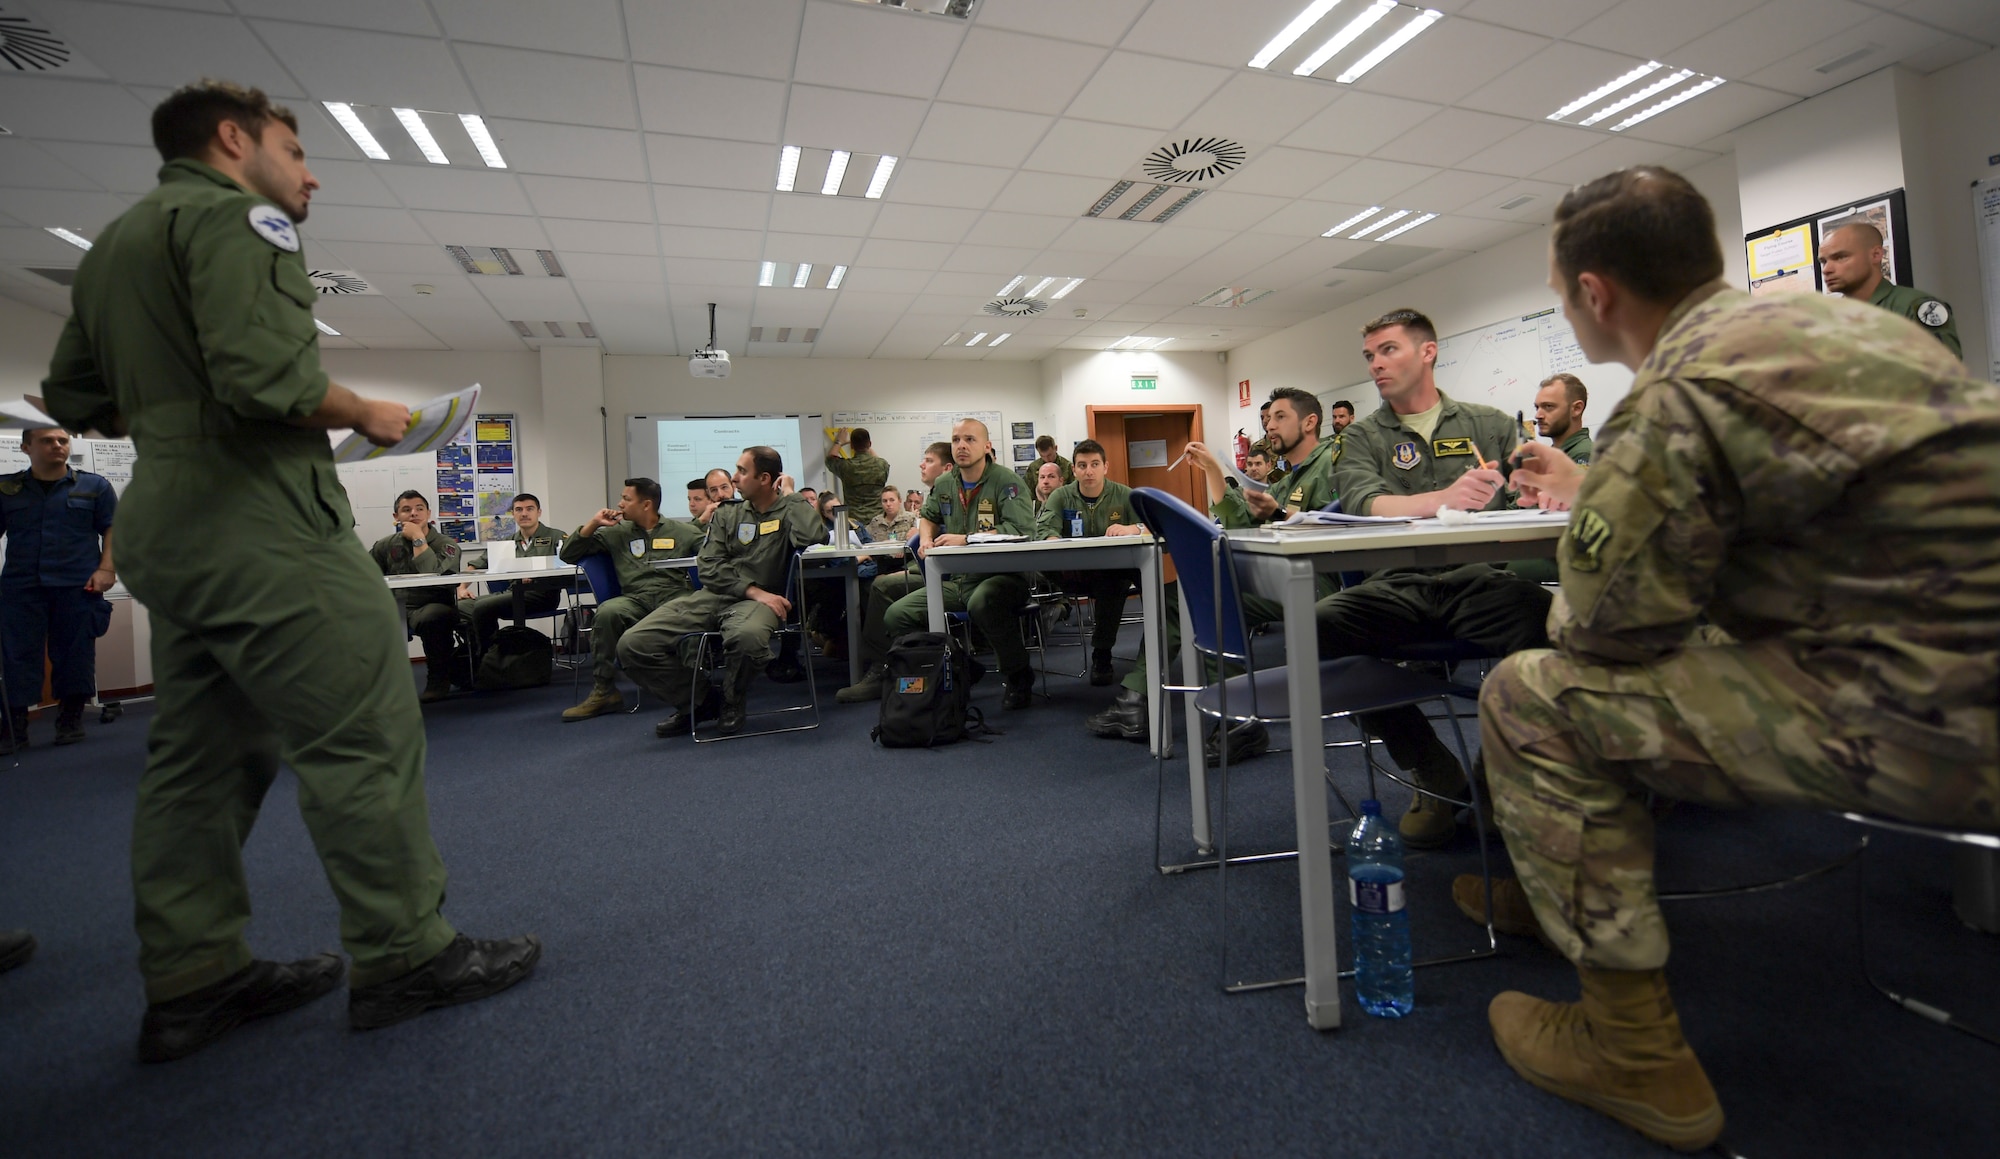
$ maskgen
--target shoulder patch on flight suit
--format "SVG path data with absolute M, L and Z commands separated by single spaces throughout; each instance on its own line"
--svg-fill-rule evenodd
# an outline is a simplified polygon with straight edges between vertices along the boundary
M 1472 438 L 1467 437 L 1437 439 L 1433 441 L 1433 453 L 1435 457 L 1476 454 Z
M 628 550 L 635 558 L 642 557 L 646 551 L 646 545 L 644 541 L 636 539 L 628 542 Z
M 284 212 L 272 206 L 258 205 L 249 211 L 247 220 L 252 230 L 275 247 L 288 252 L 297 252 L 301 245 L 293 222 Z
M 1568 533 L 1574 548 L 1569 563 L 1576 570 L 1588 572 L 1598 570 L 1602 550 L 1613 536 L 1612 525 L 1594 509 L 1585 508 L 1575 512 Z
M 736 537 L 740 545 L 749 545 L 754 539 L 757 533 L 757 525 L 747 522 L 738 523 L 736 531 Z
M 0 480 L 0 494 L 12 495 L 20 493 L 23 488 L 22 482 L 17 479 Z
M 1395 445 L 1392 454 L 1392 464 L 1399 469 L 1407 470 L 1412 469 L 1418 465 L 1420 461 L 1417 444 L 1413 442 L 1405 442 Z
M 1940 301 L 1931 298 L 1917 307 L 1914 318 L 1929 327 L 1941 327 L 1949 321 L 1951 316 L 1949 307 Z

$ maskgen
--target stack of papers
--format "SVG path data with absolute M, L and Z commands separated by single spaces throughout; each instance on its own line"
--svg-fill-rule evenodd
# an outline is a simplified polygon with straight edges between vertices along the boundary
M 25 399 L 17 402 L 0 402 L 0 430 L 15 430 L 24 431 L 29 429 L 55 427 L 59 425 L 54 419 L 45 413 L 34 403 Z
M 1437 518 L 1439 522 L 1448 526 L 1541 524 L 1566 523 L 1569 517 L 1569 511 L 1546 511 L 1539 509 L 1515 509 L 1473 512 L 1466 512 L 1440 507 Z
M 392 447 L 377 447 L 357 431 L 341 442 L 335 450 L 335 462 L 343 464 L 363 462 L 388 457 L 429 452 L 456 439 L 471 420 L 481 392 L 481 385 L 476 383 L 468 388 L 412 407 L 409 426 L 401 440 Z
M 1406 524 L 1413 521 L 1408 517 L 1366 516 L 1319 510 L 1299 512 L 1274 526 L 1289 528 L 1384 524 Z
M 1027 536 L 996 532 L 979 532 L 968 535 L 967 539 L 968 545 L 1021 542 L 1027 541 Z

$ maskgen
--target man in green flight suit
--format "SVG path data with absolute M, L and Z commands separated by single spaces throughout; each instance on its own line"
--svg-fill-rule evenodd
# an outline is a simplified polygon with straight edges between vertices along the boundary
M 862 681 L 838 689 L 835 698 L 839 703 L 873 703 L 881 700 L 881 681 L 886 669 L 885 657 L 888 641 L 882 641 L 879 648 L 871 651 L 869 644 L 875 626 L 881 624 L 889 607 L 904 596 L 924 586 L 921 562 L 912 555 L 903 570 L 890 573 L 885 566 L 870 586 L 864 613 L 863 657 L 866 662 Z M 950 469 L 953 449 L 948 441 L 929 444 L 920 460 L 918 467 L 920 479 L 927 491 Z M 905 506 L 905 513 L 912 517 L 912 533 L 921 511 L 921 504 Z M 907 542 L 911 535 L 901 537 Z
M 769 446 L 753 446 L 741 452 L 734 478 L 739 497 L 717 506 L 698 557 L 701 589 L 675 598 L 626 631 L 618 647 L 618 659 L 632 678 L 674 707 L 673 713 L 656 727 L 658 737 L 684 734 L 717 709 L 713 689 L 704 690 L 698 704 L 694 698 L 692 650 L 697 632 L 721 631 L 726 672 L 720 697 L 718 731 L 732 736 L 744 726 L 749 681 L 771 658 L 770 639 L 793 609 L 787 578 L 794 555 L 804 547 L 827 542 L 828 528 L 814 507 L 800 493 L 780 493 L 778 480 L 784 471 L 780 454 Z
M 1072 448 L 1076 481 L 1058 488 L 1042 502 L 1034 539 L 1118 537 L 1141 535 L 1146 531 L 1133 516 L 1130 487 L 1107 478 L 1108 461 L 1102 444 L 1087 438 Z M 1064 572 L 1051 576 L 1067 591 L 1090 598 L 1095 618 L 1091 642 L 1090 683 L 1099 687 L 1113 684 L 1112 654 L 1129 591 L 1139 582 L 1136 569 Z
M 452 588 L 445 586 L 404 588 L 396 592 L 410 632 L 424 643 L 426 683 L 419 702 L 429 703 L 445 699 L 452 683 L 470 684 L 470 668 L 456 651 L 458 616 Z M 460 562 L 458 548 L 432 524 L 428 501 L 419 491 L 407 490 L 396 498 L 394 514 L 398 530 L 372 544 L 368 552 L 383 576 L 456 575 Z
M 1670 170 L 1639 166 L 1573 189 L 1554 212 L 1549 279 L 1586 354 L 1636 370 L 1630 394 L 1605 426 L 1607 451 L 1586 471 L 1542 444 L 1523 447 L 1513 482 L 1573 512 L 1558 553 L 1563 585 L 1549 620 L 1553 648 L 1516 653 L 1496 666 L 1481 688 L 1481 735 L 1496 810 L 1520 883 L 1496 883 L 1495 919 L 1544 937 L 1576 965 L 1582 1001 L 1557 1004 L 1512 991 L 1494 997 L 1488 1013 L 1496 1047 L 1521 1077 L 1685 1152 L 1707 1147 L 1725 1126 L 1718 1096 L 1685 1038 L 1663 974 L 1670 947 L 1654 881 L 1655 835 L 1647 791 L 1719 808 L 1756 806 L 1848 811 L 1933 826 L 2000 832 L 2000 429 L 2000 392 L 1898 318 L 1822 294 L 1751 297 L 1726 285 L 1713 212 L 1693 185 Z M 1730 1037 L 1755 1049 L 1789 1040 L 1788 1027 L 1738 1025 Z M 1481 884 L 1460 879 L 1453 895 L 1483 918 Z
M 424 789 L 425 733 L 395 602 L 354 536 L 352 511 L 337 476 L 326 431 L 351 427 L 382 447 L 397 443 L 410 425 L 406 406 L 358 397 L 323 373 L 298 229 L 318 183 L 307 168 L 292 114 L 253 89 L 210 81 L 174 92 L 153 111 L 152 137 L 164 161 L 158 186 L 102 231 L 75 276 L 72 305 L 43 388 L 50 412 L 69 428 L 131 434 L 138 454 L 119 529 L 119 561 L 126 583 L 151 614 L 155 706 L 132 843 L 136 923 L 149 1005 L 138 1042 L 141 1060 L 166 1061 L 201 1049 L 244 1021 L 294 1008 L 334 989 L 344 966 L 333 953 L 287 964 L 255 960 L 243 936 L 251 911 L 240 851 L 282 760 L 296 773 L 303 816 L 341 907 L 341 939 L 352 959 L 349 1025 L 365 1030 L 495 993 L 527 976 L 542 952 L 534 937 L 474 942 L 440 916 L 446 873 L 429 831 Z
M 1547 439 L 1574 462 L 1588 465 L 1595 447 L 1588 428 L 1582 424 L 1588 402 L 1588 391 L 1580 379 L 1566 372 L 1559 372 L 1543 380 L 1535 398 L 1534 421 L 1540 436 Z M 1556 583 L 1559 577 L 1556 562 L 1552 559 L 1509 560 L 1506 569 L 1516 576 L 1539 583 Z
M 558 553 L 562 561 L 575 564 L 592 555 L 604 554 L 611 559 L 620 591 L 616 597 L 599 598 L 592 617 L 590 635 L 593 654 L 593 690 L 584 701 L 562 712 L 564 722 L 575 722 L 622 709 L 622 697 L 616 685 L 621 635 L 662 605 L 694 590 L 683 569 L 655 567 L 656 562 L 695 555 L 707 531 L 699 525 L 660 517 L 661 489 L 656 481 L 643 476 L 625 480 L 618 508 L 603 508 L 569 537 Z
M 1044 434 L 1037 438 L 1035 444 L 1037 459 L 1027 465 L 1030 470 L 1023 473 L 1023 478 L 1032 482 L 1042 463 L 1052 463 L 1058 466 L 1061 472 L 1062 483 L 1066 484 L 1074 481 L 1073 462 L 1058 452 L 1056 440 L 1051 436 Z
M 888 483 L 891 471 L 889 462 L 872 452 L 872 438 L 868 429 L 856 427 L 847 432 L 845 441 L 831 449 L 824 459 L 828 472 L 841 483 L 841 494 L 849 512 L 850 524 L 864 527 L 882 513 L 880 498 L 881 491 Z M 842 457 L 838 451 L 843 444 L 852 451 L 851 457 Z
M 1893 284 L 1884 275 L 1885 246 L 1883 237 L 1877 225 L 1863 218 L 1852 218 L 1829 229 L 1817 255 L 1826 289 L 1854 300 L 1867 302 L 1914 321 L 1961 359 L 1962 349 L 1951 305 L 1933 294 L 1915 287 Z
M 1212 450 L 1200 441 L 1187 443 L 1187 456 L 1204 474 L 1212 514 L 1226 528 L 1249 528 L 1286 519 L 1296 512 L 1322 509 L 1335 500 L 1334 467 L 1341 453 L 1339 440 L 1320 438 L 1324 414 L 1319 398 L 1307 391 L 1290 387 L 1274 390 L 1262 413 L 1267 445 L 1276 457 L 1293 465 L 1272 475 L 1264 489 L 1228 486 L 1229 475 Z M 1146 696 L 1148 655 L 1143 651 L 1114 703 L 1086 720 L 1085 728 L 1095 735 L 1141 741 L 1148 739 L 1150 722 Z M 1269 750 L 1269 734 L 1263 723 L 1249 720 L 1227 730 L 1230 761 L 1247 760 Z M 1173 671 L 1181 649 L 1177 585 L 1166 586 L 1161 614 L 1166 626 L 1167 671 Z M 1245 620 L 1252 626 L 1282 620 L 1281 603 L 1245 592 L 1240 598 Z M 1219 765 L 1222 753 L 1221 729 L 1212 729 L 1203 746 L 1209 766 Z M 1332 591 L 1330 578 L 1318 581 L 1323 592 Z
M 503 585 L 503 590 L 483 595 L 476 594 L 476 582 L 461 585 L 457 590 L 458 608 L 471 633 L 475 672 L 479 659 L 493 643 L 502 615 L 512 616 L 516 589 L 520 592 L 524 616 L 547 616 L 559 607 L 563 591 L 574 582 L 569 576 L 556 576 L 542 579 L 519 579 Z M 542 522 L 539 497 L 525 492 L 514 497 L 509 507 L 517 527 L 511 538 L 515 559 L 557 557 L 563 538 L 562 533 Z M 700 492 L 705 502 L 705 487 Z

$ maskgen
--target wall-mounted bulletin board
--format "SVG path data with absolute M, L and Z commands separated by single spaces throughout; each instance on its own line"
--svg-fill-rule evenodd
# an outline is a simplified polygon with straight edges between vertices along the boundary
M 1882 194 L 1818 211 L 1745 236 L 1748 289 L 1754 295 L 1788 292 L 1825 291 L 1817 261 L 1819 250 L 1829 230 L 1839 223 L 1858 217 L 1874 224 L 1884 235 L 1883 277 L 1894 285 L 1914 285 L 1914 274 L 1910 268 L 1908 222 L 1904 191 L 1899 188 Z

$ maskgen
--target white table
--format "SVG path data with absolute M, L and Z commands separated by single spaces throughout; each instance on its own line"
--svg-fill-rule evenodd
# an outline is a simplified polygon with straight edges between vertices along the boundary
M 806 549 L 801 556 L 804 572 L 836 572 L 844 578 L 850 684 L 858 684 L 864 676 L 862 651 L 863 611 L 860 599 L 861 588 L 859 566 L 863 560 L 876 559 L 901 561 L 906 552 L 906 545 L 902 540 L 841 548 L 818 546 Z
M 1106 570 L 1135 570 L 1139 573 L 1145 640 L 1158 639 L 1161 590 L 1154 536 L 1144 534 L 1136 536 L 1072 538 L 932 548 L 924 558 L 929 629 L 937 634 L 947 631 L 942 586 L 945 575 Z M 1166 730 L 1160 695 L 1162 664 L 1147 656 L 1147 693 L 1150 731 L 1149 750 L 1162 752 Z
M 1542 523 L 1445 526 L 1432 521 L 1320 531 L 1228 531 L 1242 589 L 1280 601 L 1283 605 L 1304 959 L 1305 1008 L 1309 1025 L 1322 1030 L 1340 1026 L 1336 924 L 1325 775 L 1315 606 L 1316 574 L 1404 566 L 1434 567 L 1553 556 L 1567 522 L 1550 519 Z M 1202 746 L 1191 739 L 1188 747 L 1195 842 L 1205 850 L 1211 846 Z M 1186 685 L 1201 684 L 1184 610 L 1182 662 Z M 1190 738 L 1199 736 L 1191 695 L 1186 699 Z

